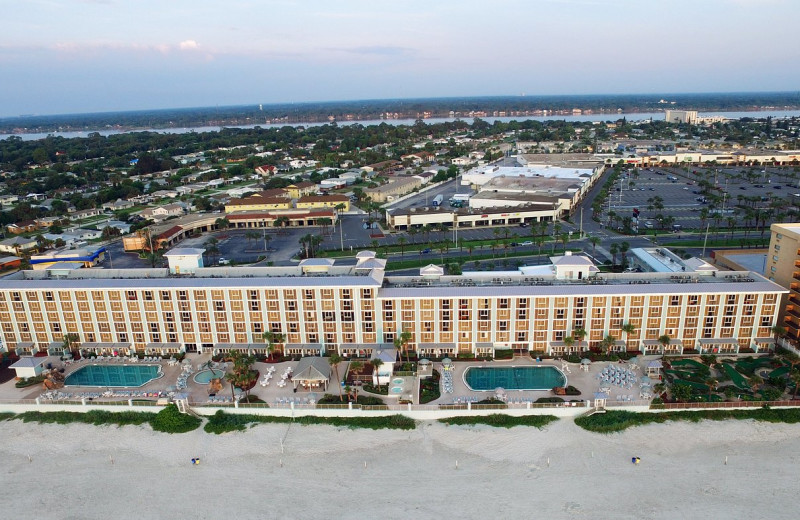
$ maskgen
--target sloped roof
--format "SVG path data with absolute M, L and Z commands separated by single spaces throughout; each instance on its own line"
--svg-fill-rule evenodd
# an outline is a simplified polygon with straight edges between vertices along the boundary
M 305 357 L 301 358 L 294 370 L 292 377 L 292 381 L 327 381 L 330 379 L 331 367 L 326 358 L 320 357 Z

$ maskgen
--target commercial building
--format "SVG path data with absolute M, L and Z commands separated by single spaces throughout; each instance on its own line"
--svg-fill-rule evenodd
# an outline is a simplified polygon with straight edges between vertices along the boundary
M 350 200 L 348 196 L 337 194 L 333 194 L 329 195 L 322 195 L 318 196 L 314 195 L 307 195 L 299 198 L 296 202 L 296 209 L 335 209 L 336 207 L 341 205 L 343 207 L 342 211 L 349 212 L 350 204 Z
M 389 179 L 388 183 L 372 188 L 367 188 L 363 190 L 365 195 L 370 197 L 372 201 L 379 203 L 387 202 L 391 202 L 402 196 L 411 192 L 416 188 L 420 187 L 423 183 L 422 179 L 415 176 L 407 177 L 394 177 Z
M 690 110 L 677 110 L 667 109 L 665 112 L 665 120 L 670 123 L 696 124 L 698 117 L 698 112 Z
M 293 267 L 196 268 L 192 275 L 172 275 L 168 269 L 117 270 L 83 269 L 68 271 L 20 271 L 0 279 L 0 338 L 8 349 L 46 350 L 52 342 L 60 342 L 67 333 L 76 334 L 81 348 L 100 352 L 110 344 L 117 351 L 213 351 L 219 347 L 259 351 L 266 330 L 286 335 L 278 349 L 289 355 L 339 352 L 347 356 L 371 356 L 374 350 L 389 344 L 404 330 L 412 334 L 408 348 L 425 357 L 465 353 L 490 356 L 497 350 L 559 354 L 600 347 L 609 334 L 617 338 L 610 349 L 657 353 L 731 353 L 762 350 L 772 344 L 772 327 L 777 321 L 780 296 L 788 291 L 753 272 L 633 273 L 600 273 L 588 258 L 570 255 L 552 258 L 552 265 L 525 267 L 510 272 L 474 272 L 448 277 L 436 265 L 421 269 L 419 276 L 386 276 L 383 261 L 362 252 L 356 266 L 338 266 L 331 262 L 304 261 Z M 628 322 L 635 330 L 628 335 L 621 330 Z
M 406 230 L 410 228 L 419 228 L 425 225 L 436 225 L 443 224 L 448 227 L 468 228 L 472 227 L 503 226 L 541 221 L 552 221 L 563 215 L 561 206 L 546 205 L 533 206 L 477 208 L 465 208 L 447 209 L 441 206 L 416 208 L 390 209 L 386 211 L 386 217 L 387 227 L 396 230 Z

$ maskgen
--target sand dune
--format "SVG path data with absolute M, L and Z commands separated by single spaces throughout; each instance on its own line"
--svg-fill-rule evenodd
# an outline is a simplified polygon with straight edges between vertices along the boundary
M 304 520 L 346 518 L 618 518 L 622 519 L 721 518 L 789 518 L 793 516 L 800 433 L 798 426 L 738 421 L 650 425 L 611 435 L 589 434 L 564 418 L 541 431 L 533 428 L 448 427 L 437 423 L 423 423 L 414 431 L 347 430 L 324 426 L 259 425 L 245 432 L 214 436 L 198 431 L 181 435 L 158 434 L 145 427 L 110 427 L 42 425 L 12 421 L 0 422 L 0 434 L 5 440 L 0 450 L 4 464 L 0 508 L 18 518 L 54 519 L 163 518 L 295 518 Z M 189 464 L 192 457 L 203 459 L 199 467 Z M 630 464 L 631 456 L 642 457 L 639 465 Z

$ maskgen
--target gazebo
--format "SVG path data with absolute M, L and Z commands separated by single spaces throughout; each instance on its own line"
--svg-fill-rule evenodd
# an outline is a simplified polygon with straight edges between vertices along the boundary
M 291 379 L 296 390 L 301 384 L 304 389 L 311 389 L 321 387 L 326 391 L 330 381 L 331 367 L 326 358 L 320 357 L 305 357 L 300 360 L 295 368 Z
M 647 365 L 647 376 L 654 376 L 660 378 L 663 365 L 659 359 L 650 361 Z

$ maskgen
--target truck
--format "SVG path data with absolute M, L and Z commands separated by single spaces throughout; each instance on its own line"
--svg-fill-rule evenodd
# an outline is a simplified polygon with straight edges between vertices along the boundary
M 443 201 L 443 196 L 444 195 L 440 194 L 433 199 L 432 204 L 433 207 L 437 207 L 440 206 Z
M 469 194 L 461 194 L 455 193 L 449 200 L 449 205 L 454 208 L 459 208 L 463 207 L 468 204 L 470 196 Z

